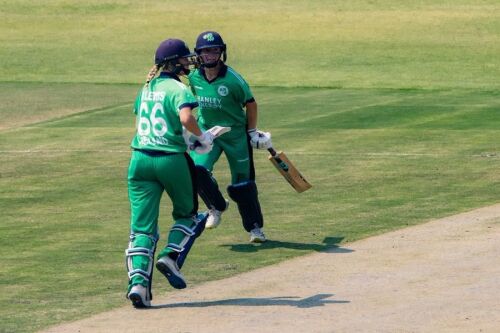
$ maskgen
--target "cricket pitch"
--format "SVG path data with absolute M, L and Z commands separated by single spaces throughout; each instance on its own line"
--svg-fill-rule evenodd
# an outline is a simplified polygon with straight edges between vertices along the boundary
M 347 244 L 327 252 L 311 254 L 276 265 L 164 295 L 155 295 L 151 310 L 136 310 L 124 299 L 124 307 L 85 319 L 51 328 L 43 332 L 213 332 L 221 333 L 272 332 L 496 332 L 500 326 L 500 286 L 500 204 L 468 212 Z

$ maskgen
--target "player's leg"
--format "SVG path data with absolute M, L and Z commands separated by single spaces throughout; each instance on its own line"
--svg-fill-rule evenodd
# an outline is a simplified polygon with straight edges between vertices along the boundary
M 129 167 L 128 176 L 128 192 L 131 209 L 130 230 L 130 236 L 129 245 L 126 251 L 126 263 L 129 279 L 127 297 L 131 300 L 133 305 L 138 308 L 150 306 L 152 295 L 151 291 L 153 272 L 152 268 L 158 237 L 157 227 L 159 211 L 159 205 L 164 187 L 154 180 L 154 170 L 151 158 L 139 152 L 133 152 Z
M 258 193 L 256 185 L 253 180 L 246 181 L 230 185 L 227 189 L 230 197 L 237 203 L 238 209 L 241 216 L 244 229 L 250 233 L 250 242 L 265 242 L 266 240 L 263 230 L 263 218 L 260 205 L 258 198 Z
M 212 173 L 202 165 L 196 165 L 198 188 L 198 193 L 209 209 L 208 212 L 208 217 L 206 225 L 208 229 L 216 228 L 220 223 L 222 214 L 228 207 L 230 201 L 224 198 Z
M 207 154 L 198 154 L 193 151 L 190 154 L 193 159 L 196 166 L 197 182 L 197 191 L 209 210 L 206 225 L 207 228 L 215 228 L 220 224 L 222 212 L 228 208 L 229 201 L 224 198 L 212 173 L 213 168 L 222 153 L 221 147 L 215 141 L 212 151 Z
M 174 288 L 181 289 L 186 288 L 186 281 L 180 270 L 195 240 L 203 232 L 206 219 L 205 215 L 198 218 L 197 211 L 198 207 L 196 177 L 196 173 L 194 165 L 190 157 L 186 154 L 174 154 L 169 159 L 168 166 L 163 174 L 159 176 L 172 202 L 173 209 L 172 216 L 174 220 L 174 224 L 169 232 L 166 247 L 159 253 L 156 265 L 157 269 L 163 274 Z
M 229 196 L 236 202 L 242 221 L 243 226 L 246 231 L 250 233 L 250 242 L 264 242 L 266 239 L 262 230 L 264 223 L 259 200 L 257 187 L 254 180 L 255 176 L 253 161 L 253 151 L 248 141 L 239 139 L 225 142 L 223 148 L 229 163 L 231 172 L 232 184 L 227 188 Z M 246 133 L 242 133 L 242 136 L 246 136 Z

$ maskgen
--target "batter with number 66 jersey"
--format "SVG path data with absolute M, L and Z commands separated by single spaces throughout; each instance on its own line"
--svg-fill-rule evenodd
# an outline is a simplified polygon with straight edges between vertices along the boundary
M 204 229 L 207 215 L 197 214 L 198 202 L 195 165 L 187 152 L 187 146 L 182 131 L 187 130 L 195 136 L 198 143 L 195 148 L 199 153 L 211 151 L 213 143 L 213 135 L 200 129 L 194 117 L 191 113 L 198 103 L 189 88 L 180 81 L 179 75 L 188 75 L 190 66 L 196 59 L 184 42 L 178 39 L 167 39 L 160 44 L 155 53 L 155 63 L 148 76 L 146 83 L 139 93 L 134 105 L 134 112 L 136 116 L 136 132 L 131 144 L 132 152 L 128 170 L 128 193 L 131 211 L 129 244 L 126 250 L 126 265 L 129 280 L 128 284 L 127 297 L 137 309 L 151 306 L 153 266 L 159 234 L 158 222 L 160 202 L 163 192 L 167 193 L 172 202 L 172 210 L 173 225 L 169 231 L 166 244 L 159 253 L 156 259 L 156 267 L 174 288 L 181 289 L 186 287 L 186 282 L 180 270 L 194 241 Z

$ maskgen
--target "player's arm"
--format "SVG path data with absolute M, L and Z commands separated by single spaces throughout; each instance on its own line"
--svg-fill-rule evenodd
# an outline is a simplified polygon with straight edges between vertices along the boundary
M 194 135 L 198 137 L 203 134 L 197 123 L 196 119 L 193 115 L 193 109 L 198 108 L 198 103 L 196 99 L 187 86 L 183 85 L 183 89 L 180 91 L 178 96 L 174 96 L 173 106 L 177 108 L 180 121 L 184 128 L 188 131 Z
M 257 104 L 254 99 L 253 101 L 247 103 L 246 106 L 247 121 L 248 129 L 248 133 L 251 139 L 250 142 L 253 148 L 260 149 L 267 149 L 272 147 L 271 136 L 270 132 L 263 132 L 257 129 L 257 125 L 258 113 Z
M 197 136 L 201 136 L 202 132 L 198 125 L 196 120 L 195 118 L 192 114 L 192 108 L 190 107 L 184 107 L 180 110 L 179 114 L 180 120 L 183 126 L 190 132 Z
M 246 106 L 246 113 L 248 129 L 256 129 L 257 125 L 258 113 L 258 108 L 257 104 L 255 100 L 252 101 L 247 103 Z
M 180 109 L 179 113 L 180 121 L 186 130 L 194 135 L 198 144 L 193 145 L 194 148 L 189 147 L 189 149 L 193 149 L 200 154 L 204 154 L 209 152 L 212 150 L 213 146 L 214 135 L 208 131 L 202 131 L 199 127 L 195 117 L 192 114 L 192 108 L 189 106 Z

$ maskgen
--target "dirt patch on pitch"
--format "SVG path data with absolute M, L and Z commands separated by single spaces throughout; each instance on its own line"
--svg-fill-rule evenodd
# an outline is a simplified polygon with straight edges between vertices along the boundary
M 223 280 L 211 282 L 188 289 L 155 296 L 153 310 L 134 310 L 130 305 L 83 320 L 51 328 L 45 332 L 214 332 L 219 333 L 270 332 L 498 332 L 500 325 L 500 232 L 500 204 L 480 209 L 348 244 L 324 253 L 313 254 Z

